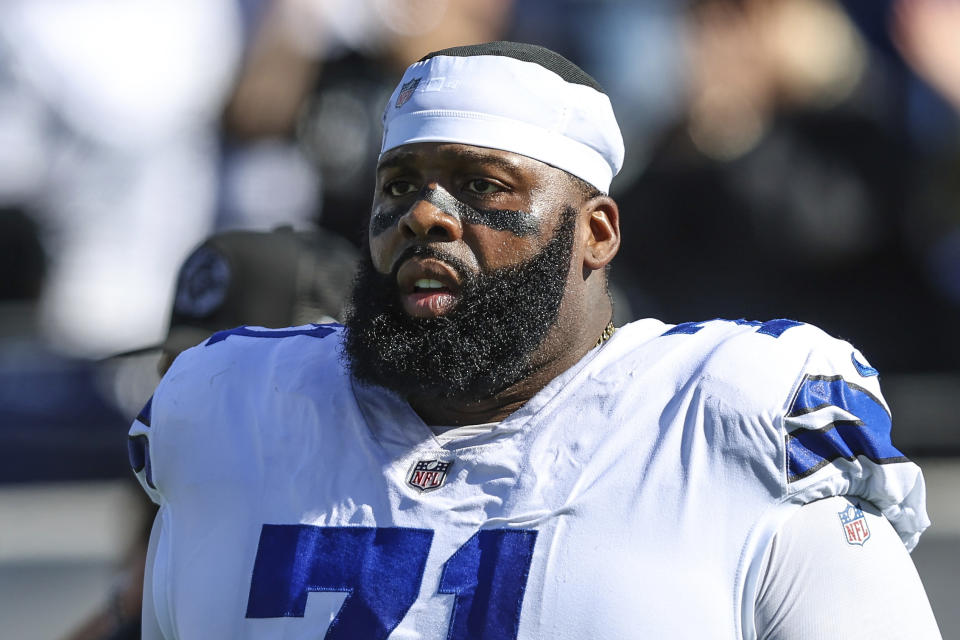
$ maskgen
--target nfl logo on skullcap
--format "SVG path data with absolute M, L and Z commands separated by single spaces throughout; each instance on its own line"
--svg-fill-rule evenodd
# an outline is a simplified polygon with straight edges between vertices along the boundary
M 844 510 L 838 513 L 843 528 L 847 543 L 851 545 L 856 545 L 863 546 L 865 542 L 869 539 L 871 534 L 862 510 L 858 506 L 850 505 Z
M 400 108 L 407 102 L 420 83 L 421 78 L 417 77 L 407 82 L 402 85 L 395 103 L 395 108 Z
M 445 482 L 448 470 L 452 464 L 452 461 L 442 461 L 434 459 L 432 460 L 422 460 L 415 462 L 407 478 L 407 484 L 417 489 L 422 493 L 439 489 Z

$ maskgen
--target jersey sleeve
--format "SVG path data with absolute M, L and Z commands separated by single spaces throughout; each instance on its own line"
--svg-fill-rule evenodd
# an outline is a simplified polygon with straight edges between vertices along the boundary
M 922 473 L 894 444 L 891 435 L 893 421 L 891 412 L 881 393 L 878 373 L 860 352 L 845 341 L 832 338 L 812 326 L 805 333 L 810 342 L 808 355 L 783 407 L 782 424 L 784 443 L 784 475 L 787 498 L 793 502 L 806 503 L 826 497 L 847 495 L 862 498 L 877 506 L 896 530 L 907 549 L 912 551 L 922 532 L 930 523 L 925 507 L 925 488 Z
M 890 523 L 869 503 L 842 497 L 833 497 L 804 505 L 779 529 L 769 546 L 756 599 L 756 639 L 761 640 L 825 640 L 839 637 L 890 638 L 912 638 L 918 640 L 938 640 L 941 636 L 923 586 L 911 559 Z

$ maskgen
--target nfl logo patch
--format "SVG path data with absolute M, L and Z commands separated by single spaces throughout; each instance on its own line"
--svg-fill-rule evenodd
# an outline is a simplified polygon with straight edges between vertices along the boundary
M 408 101 L 411 96 L 416 89 L 420 82 L 421 78 L 415 78 L 405 83 L 402 86 L 395 103 L 395 108 L 399 108 Z
M 838 512 L 843 528 L 847 543 L 851 545 L 856 545 L 863 546 L 865 542 L 869 539 L 871 534 L 862 510 L 857 506 L 850 505 L 845 510 Z
M 407 478 L 407 484 L 417 489 L 422 493 L 439 489 L 444 483 L 447 477 L 447 472 L 452 464 L 451 460 L 446 462 L 438 460 L 423 460 L 415 462 Z

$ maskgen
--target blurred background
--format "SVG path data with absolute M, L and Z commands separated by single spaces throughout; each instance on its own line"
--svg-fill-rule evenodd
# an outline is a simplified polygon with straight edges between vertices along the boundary
M 190 255 L 212 233 L 274 230 L 319 234 L 340 248 L 321 251 L 338 265 L 360 241 L 366 222 L 380 137 L 380 113 L 404 68 L 427 52 L 454 45 L 505 39 L 543 44 L 573 59 L 607 88 L 624 134 L 628 156 L 611 192 L 621 205 L 624 249 L 613 265 L 618 322 L 652 315 L 670 323 L 726 317 L 803 319 L 856 344 L 878 369 L 894 416 L 895 443 L 925 469 L 933 525 L 913 554 L 946 639 L 960 636 L 960 411 L 953 408 L 960 386 L 960 0 L 185 0 L 3 0 L 0 11 L 0 636 L 17 640 L 137 636 L 123 624 L 134 606 L 143 531 L 151 515 L 127 471 L 125 431 L 156 383 L 161 347 L 190 310 L 202 316 L 218 302 L 183 289 L 213 287 L 223 278 L 216 261 Z M 338 317 L 334 302 L 321 315 Z

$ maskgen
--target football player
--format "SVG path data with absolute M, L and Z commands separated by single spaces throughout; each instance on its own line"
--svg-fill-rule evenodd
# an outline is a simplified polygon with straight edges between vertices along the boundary
M 593 79 L 566 59 L 538 46 L 499 42 L 436 51 L 409 67 L 386 105 L 366 257 L 359 270 L 346 326 L 313 324 L 279 330 L 246 327 L 220 332 L 179 356 L 130 431 L 131 461 L 144 487 L 160 507 L 151 538 L 143 605 L 145 638 L 449 639 L 638 638 L 940 638 L 939 631 L 908 553 L 927 524 L 922 473 L 890 441 L 891 415 L 880 393 L 876 371 L 854 347 L 799 321 L 718 320 L 671 325 L 650 318 L 614 328 L 605 271 L 620 246 L 619 211 L 607 190 L 623 159 L 623 143 L 609 100 Z

